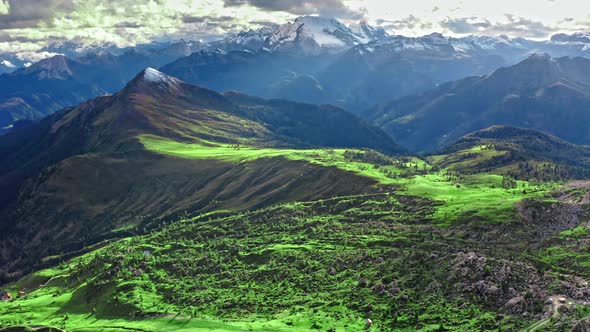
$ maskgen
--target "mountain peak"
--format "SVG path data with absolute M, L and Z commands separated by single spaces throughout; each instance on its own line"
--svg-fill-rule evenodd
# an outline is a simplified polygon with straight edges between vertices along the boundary
M 550 40 L 553 42 L 560 43 L 581 43 L 585 44 L 590 43 L 590 33 L 586 32 L 579 32 L 568 35 L 570 34 L 561 33 L 553 35 Z
M 32 73 L 36 74 L 39 80 L 52 79 L 64 80 L 71 76 L 72 72 L 69 66 L 70 60 L 62 55 L 55 55 L 55 56 L 48 58 L 42 60 L 25 69 L 25 73 Z
M 151 67 L 147 67 L 147 68 L 143 70 L 142 74 L 144 79 L 149 81 L 158 83 L 163 82 L 167 82 L 174 79 Z
M 130 86 L 143 88 L 147 87 L 154 88 L 161 90 L 173 91 L 179 89 L 182 82 L 181 80 L 165 74 L 151 67 L 148 67 L 141 72 L 127 85 Z
M 509 84 L 505 82 L 511 82 L 512 86 L 519 85 L 521 89 L 523 87 L 518 84 L 523 84 L 530 88 L 540 88 L 540 87 L 557 81 L 562 75 L 559 62 L 546 53 L 533 53 L 526 59 L 512 66 L 498 69 L 488 76 L 491 78 L 495 78 L 500 80 L 501 84 Z
M 297 18 L 293 21 L 279 26 L 265 41 L 264 47 L 269 50 L 276 51 L 282 51 L 297 52 L 307 54 L 317 54 L 325 51 L 330 52 L 338 52 L 358 45 L 367 43 L 373 40 L 379 40 L 384 39 L 387 35 L 384 30 L 375 28 L 370 26 L 365 22 L 348 26 L 333 18 L 318 16 L 302 16 Z
M 107 50 L 100 50 L 96 51 L 92 50 L 85 55 L 76 59 L 80 62 L 87 64 L 95 64 L 97 65 L 109 63 L 116 61 L 115 56 Z
M 552 59 L 552 58 L 548 53 L 542 52 L 535 52 L 537 53 L 532 53 L 525 61 L 529 60 L 538 61 L 551 61 Z

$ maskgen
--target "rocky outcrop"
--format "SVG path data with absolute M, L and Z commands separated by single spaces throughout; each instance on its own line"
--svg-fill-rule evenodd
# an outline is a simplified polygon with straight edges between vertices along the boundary
M 584 215 L 584 211 L 581 205 L 564 202 L 549 202 L 531 199 L 527 199 L 517 204 L 517 209 L 518 215 L 525 227 L 532 229 L 528 233 L 531 238 L 541 240 L 562 231 L 570 229 L 577 226 L 582 222 Z
M 579 277 L 561 274 L 541 272 L 529 263 L 503 259 L 491 258 L 476 252 L 461 252 L 454 255 L 450 263 L 448 278 L 448 284 L 452 286 L 453 292 L 461 293 L 468 298 L 475 298 L 479 302 L 491 308 L 499 308 L 507 314 L 531 317 L 543 317 L 547 315 L 546 302 L 554 293 L 579 303 L 590 301 L 590 288 L 587 280 Z

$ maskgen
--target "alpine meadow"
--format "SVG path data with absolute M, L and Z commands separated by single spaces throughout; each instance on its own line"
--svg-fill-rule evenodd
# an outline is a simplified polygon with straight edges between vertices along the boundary
M 475 0 L 272 0 L 0 0 L 0 332 L 233 331 L 426 331 L 590 331 L 590 2 L 579 0 L 497 0 L 492 3 Z

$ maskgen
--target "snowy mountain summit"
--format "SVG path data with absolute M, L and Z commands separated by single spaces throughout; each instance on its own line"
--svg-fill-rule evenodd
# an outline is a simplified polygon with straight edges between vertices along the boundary
M 335 19 L 316 16 L 304 16 L 297 18 L 294 22 L 290 22 L 281 25 L 267 38 L 264 44 L 265 49 L 271 51 L 277 51 L 294 52 L 311 55 L 326 52 L 339 52 L 348 49 L 357 45 L 367 43 L 373 40 L 386 37 L 387 35 L 384 30 L 372 27 L 365 22 L 360 23 L 359 26 L 349 27 Z
M 153 68 L 149 67 L 141 72 L 135 80 L 129 84 L 133 86 L 144 87 L 156 87 L 161 90 L 169 91 L 173 91 L 178 89 L 183 82 L 175 78 L 167 75 Z

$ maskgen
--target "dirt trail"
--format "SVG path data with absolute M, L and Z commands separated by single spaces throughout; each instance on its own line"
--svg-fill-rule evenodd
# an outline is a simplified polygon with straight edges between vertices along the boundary
M 531 332 L 536 331 L 540 329 L 549 322 L 552 318 L 556 319 L 560 317 L 561 313 L 560 308 L 562 307 L 575 306 L 576 302 L 564 296 L 560 295 L 555 295 L 548 298 L 546 302 L 547 306 L 547 317 L 530 326 L 526 331 Z

